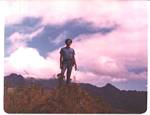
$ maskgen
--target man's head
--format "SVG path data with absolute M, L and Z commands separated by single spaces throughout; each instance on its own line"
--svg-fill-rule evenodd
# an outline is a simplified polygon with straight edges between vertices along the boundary
M 65 42 L 66 46 L 68 46 L 68 47 L 72 44 L 72 40 L 70 39 L 66 39 Z

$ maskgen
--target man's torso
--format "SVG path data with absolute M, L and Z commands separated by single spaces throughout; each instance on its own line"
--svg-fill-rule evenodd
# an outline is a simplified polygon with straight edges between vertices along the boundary
M 75 54 L 74 49 L 73 48 L 69 48 L 65 47 L 60 49 L 62 50 L 60 52 L 63 57 L 63 61 L 66 61 L 73 60 L 73 58 Z

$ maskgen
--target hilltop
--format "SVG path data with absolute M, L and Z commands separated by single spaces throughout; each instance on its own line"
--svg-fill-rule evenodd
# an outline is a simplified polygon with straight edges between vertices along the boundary
M 147 92 L 145 91 L 124 91 L 117 88 L 113 85 L 109 83 L 108 83 L 103 87 L 98 87 L 90 84 L 84 83 L 71 83 L 70 86 L 66 86 L 58 87 L 58 80 L 56 79 L 44 79 L 24 78 L 23 76 L 15 74 L 10 74 L 9 76 L 5 76 L 4 80 L 5 90 L 4 102 L 5 106 L 5 111 L 9 113 L 18 113 L 16 112 L 23 113 L 25 112 L 30 113 L 65 113 L 142 113 L 146 111 L 147 107 Z
M 14 89 L 10 89 L 13 91 L 6 91 L 5 94 L 4 103 L 5 101 L 5 111 L 9 113 L 107 113 L 111 112 L 111 108 L 109 104 L 106 104 L 102 98 L 100 97 L 95 98 L 88 94 L 85 90 L 81 89 L 78 85 L 74 84 L 70 84 L 69 86 L 65 86 L 65 85 L 59 88 L 56 88 L 52 90 L 47 90 L 40 87 L 36 85 L 33 85 L 25 87 L 18 87 Z

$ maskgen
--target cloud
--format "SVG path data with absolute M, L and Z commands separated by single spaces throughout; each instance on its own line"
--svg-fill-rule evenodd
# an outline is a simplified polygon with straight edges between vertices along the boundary
M 57 37 L 52 41 L 51 42 L 55 44 L 59 44 L 65 41 L 66 38 L 69 38 L 67 37 L 68 33 L 69 32 L 65 31 L 63 32 Z
M 29 34 L 35 31 L 39 28 L 41 27 L 41 18 L 39 17 L 24 17 L 21 22 L 17 22 L 13 24 L 6 24 L 5 27 L 5 36 L 6 38 L 13 34 L 13 33 L 18 32 L 22 34 L 24 34 L 28 33 Z
M 43 31 L 44 28 L 42 27 L 33 32 L 29 34 L 28 33 L 24 34 L 18 32 L 14 32 L 8 39 L 7 37 L 7 43 L 8 41 L 10 45 L 6 47 L 8 47 L 8 48 L 7 52 L 5 52 L 9 54 L 20 47 L 24 47 L 27 46 L 27 42 L 30 41 L 36 36 Z
M 43 24 L 44 28 L 43 31 L 32 39 L 32 40 L 28 42 L 28 46 L 30 47 L 37 48 L 42 56 L 46 56 L 47 52 L 53 51 L 54 50 L 64 45 L 64 40 L 67 38 L 75 39 L 79 36 L 82 35 L 99 33 L 104 34 L 104 35 L 113 31 L 117 28 L 117 26 L 113 24 L 108 27 L 95 26 L 91 23 L 84 20 L 80 18 L 81 19 L 77 19 L 69 20 L 60 25 L 61 24 L 51 25 L 49 24 L 45 26 Z M 42 47 L 44 44 L 44 48 Z
M 72 47 L 75 48 L 76 53 L 76 57 L 77 63 L 79 67 L 79 71 L 76 76 L 76 81 L 79 82 L 90 83 L 96 85 L 101 86 L 108 82 L 116 83 L 121 82 L 126 82 L 130 80 L 146 80 L 147 78 L 147 72 L 143 71 L 137 74 L 132 71 L 128 71 L 129 67 L 133 67 L 136 68 L 141 67 L 145 68 L 147 61 L 146 62 L 147 56 L 146 52 L 147 50 L 145 46 L 147 41 L 147 40 L 142 37 L 144 35 L 138 35 L 137 40 L 135 40 L 131 39 L 132 35 L 130 36 L 131 38 L 126 38 L 129 40 L 122 39 L 122 37 L 127 33 L 121 33 L 116 35 L 116 31 L 104 36 L 100 34 L 79 36 L 80 41 L 77 40 L 77 39 L 73 41 Z M 31 75 L 37 78 L 45 78 L 50 77 L 57 73 L 59 73 L 59 49 L 54 50 L 53 52 L 49 52 L 49 55 L 45 58 L 39 55 L 38 51 L 33 48 L 23 47 L 24 48 L 19 48 L 7 58 L 6 57 L 5 66 L 6 66 L 5 71 L 10 73 L 13 72 L 19 72 L 20 74 L 24 74 L 27 76 L 24 71 L 26 71 Z M 72 73 L 72 79 L 75 74 L 76 73 Z M 86 37 L 87 39 L 82 39 Z M 144 33 L 139 33 L 142 34 Z M 116 37 L 111 37 L 114 36 Z M 143 39 L 142 41 L 140 40 Z M 23 61 L 26 60 L 28 61 Z
M 51 58 L 50 57 L 46 59 L 39 55 L 38 51 L 36 49 L 32 48 L 24 47 L 20 47 L 9 56 L 10 57 L 5 58 L 5 75 L 7 75 L 14 72 L 20 74 L 30 77 L 43 78 L 51 78 L 54 74 L 58 73 L 58 62 L 54 61 L 56 60 Z
M 14 72 L 18 72 L 25 73 L 24 70 L 25 70 L 32 75 L 40 77 L 41 76 L 49 76 L 55 73 L 59 73 L 59 50 L 64 44 L 63 42 L 66 36 L 73 37 L 73 42 L 72 46 L 76 52 L 76 58 L 79 69 L 77 73 L 73 72 L 73 77 L 76 73 L 76 78 L 75 78 L 78 82 L 82 82 L 91 83 L 95 85 L 99 86 L 103 85 L 108 82 L 119 84 L 120 83 L 129 83 L 128 85 L 131 89 L 132 82 L 136 87 L 139 82 L 137 81 L 144 81 L 143 85 L 147 79 L 147 32 L 148 28 L 147 21 L 147 8 L 146 1 L 106 1 L 108 0 L 103 1 L 95 0 L 91 1 L 81 0 L 72 0 L 70 1 L 66 0 L 46 1 L 42 2 L 38 1 L 30 1 L 7 1 L 9 8 L 9 10 L 6 15 L 6 25 L 9 25 L 23 22 L 27 25 L 36 25 L 31 20 L 31 24 L 27 24 L 26 21 L 23 21 L 25 17 L 33 17 L 42 19 L 36 24 L 41 26 L 38 32 L 37 28 L 31 32 L 27 32 L 23 30 L 21 32 L 18 30 L 12 32 L 9 37 L 10 42 L 15 45 L 12 47 L 17 47 L 17 49 L 11 52 L 10 56 L 6 57 L 5 60 L 6 65 L 5 67 L 6 73 Z M 43 56 L 44 54 L 48 54 L 44 57 Z M 31 67 L 27 67 L 28 64 Z
M 143 68 L 147 68 L 147 24 L 146 22 L 147 16 L 141 17 L 141 12 L 137 14 L 135 13 L 132 17 L 136 16 L 137 21 L 136 19 L 135 24 L 133 18 L 129 18 L 126 22 L 126 20 L 116 30 L 104 36 L 99 34 L 91 35 L 86 35 L 78 37 L 73 45 L 77 50 L 78 60 L 77 62 L 81 63 L 80 67 L 83 71 L 87 72 L 87 71 L 92 73 L 98 76 L 95 80 L 95 84 L 97 82 L 98 78 L 105 76 L 105 78 L 109 78 L 106 80 L 102 80 L 103 83 L 107 81 L 116 82 L 123 82 L 128 81 L 134 79 L 141 79 L 146 80 L 147 76 L 147 71 L 142 71 L 137 74 L 136 71 L 139 71 L 138 68 Z M 131 72 L 128 68 L 137 68 Z M 122 20 L 126 17 L 121 15 Z M 117 20 L 115 21 L 119 21 L 121 20 Z M 142 23 L 138 22 L 142 21 Z M 80 40 L 78 43 L 78 39 Z M 87 82 L 91 82 L 90 80 Z M 84 39 L 87 38 L 89 39 Z
M 119 21 L 119 24 L 131 20 L 124 18 L 122 21 L 122 16 L 125 17 L 135 17 L 140 14 L 141 14 L 142 17 L 146 14 L 142 12 L 145 10 L 146 4 L 148 2 L 144 1 L 118 1 L 100 0 L 102 1 L 97 0 L 87 1 L 83 0 L 77 1 L 79 0 L 70 0 L 72 1 L 64 0 L 63 1 L 57 0 L 53 1 L 45 0 L 44 2 L 38 1 L 31 1 L 25 0 L 27 1 L 7 1 L 8 6 L 6 10 L 6 24 L 15 23 L 21 21 L 24 17 L 29 16 L 39 17 L 43 17 L 43 19 L 42 23 L 45 24 L 49 24 L 47 23 L 53 24 L 64 23 L 62 22 L 76 18 L 83 18 L 89 21 L 89 22 L 93 22 L 97 25 L 102 24 L 106 25 L 114 22 Z M 138 18 L 137 20 L 134 22 L 138 22 Z M 33 3 L 34 5 L 36 7 L 33 7 Z M 83 7 L 84 5 L 84 9 L 83 11 Z

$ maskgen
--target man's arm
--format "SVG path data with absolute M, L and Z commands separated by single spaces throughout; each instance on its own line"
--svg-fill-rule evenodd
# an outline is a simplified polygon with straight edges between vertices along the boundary
M 73 58 L 75 69 L 76 70 L 77 70 L 77 66 L 75 56 L 74 54 Z
M 62 61 L 63 63 L 63 57 L 61 53 L 60 55 L 60 66 L 61 70 L 63 66 Z

